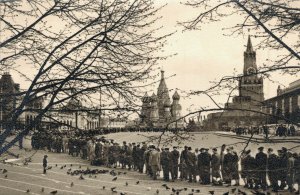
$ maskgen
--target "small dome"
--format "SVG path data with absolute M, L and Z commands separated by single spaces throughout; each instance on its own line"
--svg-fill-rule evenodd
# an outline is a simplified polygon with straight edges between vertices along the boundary
M 149 98 L 147 91 L 144 96 L 142 98 L 142 102 L 146 102 L 150 99 Z
M 175 100 L 179 100 L 180 98 L 180 97 L 177 91 L 176 90 L 172 97 L 174 101 Z
M 164 102 L 164 107 L 170 107 L 171 106 L 171 102 L 169 98 L 165 100 L 167 101 Z
M 157 101 L 157 94 L 156 96 L 154 92 L 151 97 L 152 101 Z

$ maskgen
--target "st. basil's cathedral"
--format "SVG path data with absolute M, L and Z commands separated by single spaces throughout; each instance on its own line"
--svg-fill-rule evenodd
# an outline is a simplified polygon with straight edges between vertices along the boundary
M 179 105 L 180 96 L 176 90 L 172 96 L 172 103 L 169 93 L 169 91 L 166 84 L 164 75 L 164 71 L 161 71 L 161 79 L 157 91 L 157 96 L 154 92 L 150 97 L 146 91 L 145 95 L 142 98 L 142 108 L 140 117 L 141 121 L 140 125 L 145 127 L 176 128 L 183 128 L 183 121 L 181 118 L 181 112 L 182 108 L 180 104 Z

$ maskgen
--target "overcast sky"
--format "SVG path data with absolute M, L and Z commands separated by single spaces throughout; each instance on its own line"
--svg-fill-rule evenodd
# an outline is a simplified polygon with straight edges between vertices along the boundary
M 197 9 L 193 9 L 182 4 L 177 0 L 160 0 L 156 3 L 160 5 L 165 3 L 169 4 L 160 12 L 163 16 L 162 23 L 166 32 L 171 32 L 177 30 L 177 33 L 169 39 L 169 43 L 164 50 L 168 53 L 177 53 L 178 55 L 160 63 L 160 66 L 166 71 L 165 76 L 176 74 L 176 76 L 167 80 L 167 86 L 171 89 L 178 88 L 184 90 L 204 90 L 211 86 L 210 81 L 219 79 L 224 76 L 231 76 L 235 68 L 238 73 L 242 73 L 243 67 L 243 53 L 245 50 L 248 35 L 255 35 L 255 32 L 245 32 L 244 36 L 223 36 L 230 32 L 222 30 L 222 28 L 232 26 L 242 19 L 237 16 L 230 17 L 218 22 L 205 25 L 201 30 L 195 31 L 188 31 L 182 32 L 183 28 L 177 25 L 177 21 L 182 21 L 195 17 L 198 13 Z M 295 80 L 299 79 L 299 73 L 298 77 L 294 76 L 280 76 L 274 74 L 273 79 L 275 83 L 265 80 L 264 89 L 265 99 L 275 96 L 278 83 L 286 85 Z M 201 96 L 190 99 L 180 100 L 184 108 L 183 113 L 191 106 L 193 110 L 200 106 L 212 105 L 211 101 L 206 97 Z M 252 42 L 257 54 L 257 63 L 258 67 L 264 63 L 267 58 L 275 58 L 273 51 L 263 50 L 256 50 L 255 46 L 258 42 L 257 38 L 252 37 Z M 225 97 L 221 97 L 216 100 L 222 102 L 226 101 Z
M 168 38 L 168 43 L 165 47 L 165 54 L 172 54 L 177 53 L 177 55 L 164 61 L 160 62 L 159 66 L 165 70 L 166 77 L 173 75 L 177 75 L 166 80 L 169 89 L 173 89 L 177 88 L 184 91 L 195 90 L 205 90 L 211 86 L 210 81 L 217 80 L 223 77 L 232 75 L 235 69 L 238 73 L 242 73 L 243 67 L 243 53 L 245 50 L 248 35 L 255 35 L 255 32 L 245 32 L 244 36 L 223 36 L 230 31 L 223 31 L 222 28 L 230 27 L 243 19 L 236 16 L 229 17 L 219 22 L 207 24 L 200 30 L 196 31 L 188 31 L 182 32 L 183 27 L 176 24 L 180 21 L 191 19 L 197 15 L 198 10 L 184 5 L 180 3 L 186 0 L 155 0 L 156 6 L 160 6 L 167 3 L 167 6 L 162 9 L 158 14 L 164 16 L 158 25 L 163 25 L 162 32 L 167 33 L 177 31 L 172 37 Z M 282 78 L 282 76 L 275 75 L 271 78 L 276 82 L 274 83 L 265 80 L 264 91 L 266 99 L 276 95 L 277 81 L 286 86 L 291 82 L 299 78 L 295 76 L 289 76 Z M 212 105 L 212 103 L 206 96 L 200 96 L 189 99 L 181 99 L 181 103 L 183 107 L 183 114 L 190 108 L 194 110 L 202 106 Z M 257 50 L 257 65 L 261 66 L 267 58 L 274 58 L 275 54 L 271 51 L 267 50 Z M 252 37 L 252 42 L 255 50 L 258 42 L 257 38 Z M 216 99 L 218 102 L 223 103 L 226 101 L 226 97 L 224 96 Z M 24 83 L 20 78 L 15 77 L 16 83 Z M 156 94 L 158 83 L 153 89 Z M 169 93 L 172 97 L 173 91 Z

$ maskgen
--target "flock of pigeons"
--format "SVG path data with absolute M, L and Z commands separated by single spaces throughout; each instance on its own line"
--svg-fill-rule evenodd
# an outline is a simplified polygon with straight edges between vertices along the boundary
M 79 174 L 79 180 L 84 180 L 87 175 L 90 178 L 97 178 L 97 174 L 108 174 L 112 176 L 112 181 L 117 181 L 119 175 L 125 175 L 128 173 L 127 172 L 111 170 L 103 169 L 82 169 L 80 164 L 78 168 L 73 170 L 71 169 L 74 167 L 71 163 L 67 170 L 67 174 L 73 176 L 78 176 Z M 185 194 L 192 195 L 199 193 L 200 193 L 200 189 L 193 189 L 183 188 L 175 189 L 174 187 L 170 187 L 166 184 L 163 184 L 162 187 L 173 195 L 180 195 L 181 192 L 184 192 Z M 225 195 L 234 194 L 239 195 L 247 195 L 247 193 L 238 188 L 234 188 L 222 194 Z M 121 195 L 126 195 L 126 193 L 124 192 L 118 191 L 116 185 L 115 187 L 111 187 L 110 190 L 113 193 L 118 193 Z M 255 195 L 270 195 L 269 191 L 265 193 L 257 191 L 250 191 Z M 8 170 L 6 169 L 0 169 L 3 175 L 4 173 L 4 178 L 8 178 Z M 60 166 L 60 168 L 57 164 L 54 166 L 60 169 L 64 169 L 67 168 L 67 165 Z M 50 194 L 55 195 L 59 192 L 56 190 L 54 190 L 50 192 Z M 212 190 L 208 192 L 211 195 L 215 195 L 215 191 Z M 136 180 L 135 185 L 139 185 L 141 181 L 137 181 Z M 156 191 L 156 195 L 160 194 L 160 192 L 158 188 Z M 45 189 L 42 187 L 40 192 L 44 193 Z M 74 182 L 71 182 L 70 187 L 74 187 Z M 126 180 L 125 185 L 125 186 L 129 186 L 128 182 Z M 30 189 L 28 189 L 24 192 L 29 193 L 30 193 Z M 102 189 L 106 191 L 106 186 L 103 186 Z M 149 192 L 151 189 L 149 186 L 147 189 Z M 31 158 L 30 160 L 26 161 L 27 163 L 31 162 Z M 52 166 L 49 166 L 48 169 L 52 169 Z

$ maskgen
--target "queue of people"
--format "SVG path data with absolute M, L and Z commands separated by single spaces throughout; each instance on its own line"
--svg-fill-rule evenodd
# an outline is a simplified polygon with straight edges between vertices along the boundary
M 227 185 L 239 185 L 242 178 L 246 188 L 255 189 L 264 189 L 271 188 L 275 191 L 286 189 L 290 191 L 295 191 L 295 184 L 300 182 L 300 155 L 296 153 L 292 153 L 283 147 L 275 153 L 270 147 L 265 154 L 263 147 L 259 147 L 255 156 L 251 155 L 251 150 L 244 150 L 240 156 L 232 146 L 221 145 L 223 147 L 210 149 L 206 148 L 197 149 L 187 146 L 181 151 L 175 145 L 172 149 L 168 148 L 159 148 L 152 144 L 144 142 L 140 143 L 128 143 L 124 141 L 121 143 L 107 139 L 103 136 L 94 133 L 88 134 L 69 134 L 38 132 L 32 135 L 32 148 L 39 149 L 45 148 L 52 152 L 63 152 L 73 156 L 89 160 L 92 165 L 100 165 L 115 168 L 119 167 L 123 169 L 132 170 L 147 174 L 150 177 L 155 180 L 159 178 L 161 171 L 163 180 L 167 182 L 170 181 L 181 180 L 191 182 L 197 182 L 204 185 L 214 185 L 218 186 Z M 267 177 L 269 181 L 268 186 Z
M 260 126 L 254 126 L 246 127 L 238 126 L 232 130 L 237 134 L 235 135 L 240 135 L 257 134 L 255 135 L 263 134 L 267 139 L 270 135 L 270 127 L 267 126 L 267 125 L 264 125 Z M 296 134 L 296 129 L 294 125 L 288 125 L 280 124 L 277 126 L 271 128 L 274 128 L 274 131 L 272 135 L 278 136 L 280 137 L 295 136 Z M 227 128 L 227 131 L 230 131 L 230 129 L 228 130 Z

